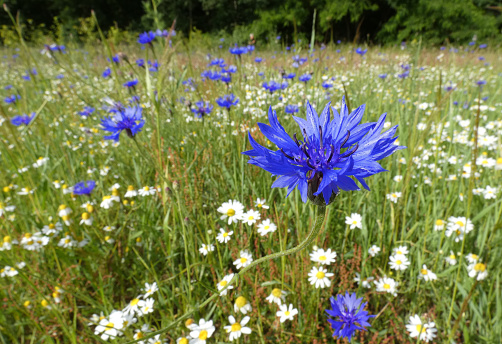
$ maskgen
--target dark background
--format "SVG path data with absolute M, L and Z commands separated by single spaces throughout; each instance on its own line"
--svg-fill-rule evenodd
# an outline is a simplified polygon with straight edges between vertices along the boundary
M 59 30 L 63 37 L 78 37 L 79 18 L 90 17 L 91 10 L 95 11 L 101 28 L 106 31 L 113 27 L 134 32 L 156 29 L 155 18 L 162 28 L 168 28 L 176 18 L 176 30 L 185 37 L 194 32 L 223 36 L 233 35 L 235 41 L 244 42 L 252 31 L 259 40 L 274 39 L 278 34 L 287 45 L 300 39 L 309 40 L 312 29 L 314 10 L 316 10 L 316 41 L 327 43 L 339 40 L 346 42 L 394 43 L 421 37 L 426 43 L 441 44 L 450 42 L 463 43 L 471 41 L 473 36 L 477 35 L 478 40 L 499 39 L 502 27 L 502 1 L 488 0 L 302 0 L 156 0 L 157 12 L 152 1 L 130 0 L 10 0 L 5 2 L 13 15 L 19 13 L 22 24 L 26 25 L 26 30 L 41 30 L 49 33 Z M 4 10 L 0 16 L 0 24 L 10 26 L 11 21 Z

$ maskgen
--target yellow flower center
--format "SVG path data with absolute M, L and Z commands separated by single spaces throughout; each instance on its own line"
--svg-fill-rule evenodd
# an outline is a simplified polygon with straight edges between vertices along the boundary
M 29 307 L 31 303 L 28 299 L 27 302 L 26 300 L 23 304 L 25 307 Z
M 475 263 L 474 270 L 480 272 L 484 272 L 486 269 L 486 264 L 481 263 L 477 263 L 476 265 Z
M 357 223 L 357 221 L 355 220 L 351 222 L 353 223 L 352 224 L 356 225 Z
M 396 250 L 396 253 L 402 255 L 403 254 L 402 251 L 398 250 L 397 252 Z
M 59 210 L 63 210 L 66 209 L 66 205 L 60 205 L 59 208 Z
M 220 286 L 224 287 L 225 286 L 229 283 L 225 280 L 223 280 L 220 282 Z
M 444 224 L 443 220 L 439 219 L 437 220 L 436 221 L 436 225 L 438 226 L 442 226 Z
M 118 190 L 114 188 L 112 191 L 112 195 L 114 196 L 118 196 L 119 194 Z
M 227 211 L 227 216 L 231 217 L 235 215 L 236 212 L 234 211 L 236 210 L 230 209 Z
M 32 240 L 31 240 L 27 242 L 27 245 L 33 245 L 34 241 Z
M 267 225 L 267 226 L 264 227 L 265 230 L 267 230 L 271 227 Z
M 402 263 L 402 261 L 401 260 L 397 260 L 396 263 L 397 265 L 401 265 Z
M 10 188 L 7 186 L 3 188 L 3 192 L 7 193 L 8 192 L 10 191 Z
M 52 223 L 51 223 L 48 225 L 49 229 L 55 229 L 55 225 Z
M 232 323 L 231 330 L 233 332 L 237 332 L 241 330 L 242 326 L 241 327 L 240 323 L 234 323 L 233 325 Z
M 131 185 L 129 185 L 127 189 L 129 191 L 133 191 L 134 189 L 135 188 Z
M 68 215 L 64 215 L 62 218 L 64 222 L 65 220 L 65 222 L 69 220 L 69 216 Z
M 228 234 L 226 231 L 224 234 L 223 232 L 223 236 L 225 239 L 228 235 Z
M 193 319 L 187 319 L 185 323 L 185 326 L 187 327 L 194 323 Z
M 136 238 L 136 242 L 138 242 L 138 243 L 142 241 L 142 239 L 143 238 L 140 237 Z
M 133 299 L 130 303 L 131 306 L 134 306 L 138 304 L 139 300 L 140 299 L 134 298 L 136 299 Z
M 42 299 L 41 304 L 43 307 L 47 307 L 48 305 L 48 301 L 47 300 L 43 300 Z
M 471 254 L 471 258 L 474 260 L 478 260 L 479 257 L 475 254 Z
M 456 230 L 455 232 L 457 236 L 461 235 L 461 231 L 460 230 Z
M 148 191 L 151 189 L 147 186 L 145 186 L 144 189 L 144 191 Z
M 64 243 L 65 241 L 65 244 L 69 244 L 71 241 L 71 239 L 65 239 Z
M 426 329 L 423 325 L 419 324 L 420 325 L 416 325 L 416 330 L 420 333 L 422 333 L 426 331 Z
M 240 308 L 241 308 L 246 305 L 247 301 L 245 297 L 241 296 L 237 298 L 235 304 Z
M 4 242 L 6 243 L 10 243 L 11 241 L 11 237 L 9 236 L 5 236 L 3 239 Z
M 104 196 L 103 198 L 103 202 L 104 201 L 111 199 L 111 196 Z
M 274 288 L 272 292 L 272 295 L 277 298 L 281 297 L 282 295 L 282 291 L 280 290 L 282 289 Z
M 82 219 L 84 220 L 88 220 L 90 218 L 90 214 L 86 212 L 85 211 L 82 215 Z
M 94 211 L 94 207 L 90 204 L 87 204 L 86 207 L 87 212 L 92 213 Z
M 109 322 L 105 327 L 105 331 L 108 331 L 113 329 L 114 327 L 114 323 Z
M 189 342 L 187 338 L 182 338 L 179 342 L 179 344 L 188 344 Z
M 383 286 L 384 289 L 389 290 L 391 287 L 389 284 L 385 283 Z
M 320 256 L 319 259 L 321 261 L 326 261 L 327 259 L 328 258 L 324 255 L 322 256 Z
M 319 279 L 323 279 L 325 277 L 325 273 L 321 271 L 319 271 L 318 273 L 317 271 L 316 278 Z
M 249 216 L 248 219 L 249 221 L 250 219 L 250 221 L 254 219 L 254 217 L 253 216 Z
M 456 224 L 461 227 L 464 227 L 464 223 L 462 221 L 458 221 L 454 224 Z
M 242 257 L 241 259 L 240 257 L 240 262 L 243 264 L 247 262 L 247 258 Z
M 208 336 L 208 332 L 206 330 L 202 330 L 204 331 L 201 331 L 198 337 L 201 340 L 206 340 Z
M 256 207 L 261 208 L 262 206 L 262 204 L 260 203 L 256 205 L 258 206 Z
M 421 269 L 420 271 L 422 275 L 427 275 L 428 274 L 428 270 L 424 269 Z
M 290 314 L 289 310 L 288 312 L 287 310 L 284 314 L 284 315 L 289 316 Z
M 455 259 L 456 258 L 454 254 L 453 254 L 448 257 L 451 259 Z

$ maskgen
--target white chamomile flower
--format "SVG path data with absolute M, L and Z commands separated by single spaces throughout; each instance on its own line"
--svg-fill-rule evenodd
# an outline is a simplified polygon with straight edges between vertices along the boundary
M 142 329 L 135 329 L 135 333 L 133 337 L 134 340 L 139 340 L 143 338 L 144 338 L 147 333 L 152 332 L 150 329 L 148 324 L 143 324 L 141 328 Z M 143 344 L 145 343 L 143 342 L 139 342 Z
M 440 231 L 444 229 L 445 227 L 445 223 L 442 219 L 438 219 L 435 221 L 434 230 L 436 231 Z
M 102 202 L 100 203 L 100 207 L 105 209 L 109 209 L 113 204 L 114 200 L 111 195 L 107 195 L 102 198 Z
M 202 244 L 200 249 L 199 250 L 200 253 L 205 256 L 210 252 L 214 251 L 215 248 L 214 245 L 210 244 Z
M 486 264 L 482 263 L 479 261 L 468 265 L 467 269 L 468 271 L 469 277 L 474 278 L 479 281 L 485 279 L 488 275 L 487 267 Z
M 132 185 L 129 185 L 126 192 L 124 196 L 125 198 L 129 198 L 136 197 L 138 195 L 138 191 L 136 191 Z
M 386 197 L 389 200 L 394 203 L 397 203 L 398 199 L 402 196 L 402 193 L 400 192 L 392 192 L 394 193 L 387 194 Z
M 147 186 L 144 186 L 144 187 L 138 190 L 139 195 L 143 197 L 154 195 L 156 194 L 156 188 L 152 186 L 151 187 Z
M 399 271 L 405 271 L 410 264 L 410 263 L 406 256 L 401 254 L 396 254 L 389 257 L 389 264 L 391 268 L 391 269 Z
M 345 223 L 351 227 L 348 228 L 353 229 L 357 228 L 362 229 L 362 217 L 361 215 L 356 213 L 352 213 L 351 216 L 347 216 L 346 219 Z
M 400 246 L 398 247 L 393 249 L 393 253 L 396 255 L 405 255 L 409 253 L 407 246 Z
M 280 306 L 284 301 L 285 303 L 285 297 L 287 293 L 284 291 L 278 288 L 274 288 L 271 293 L 266 299 L 269 303 L 275 303 Z
M 233 264 L 237 267 L 235 268 L 240 269 L 249 265 L 253 260 L 251 253 L 250 253 L 246 250 L 242 251 L 240 251 L 240 255 L 238 259 L 234 261 L 234 263 Z
M 258 230 L 257 230 L 260 235 L 263 236 L 268 235 L 266 234 L 274 232 L 277 230 L 277 226 L 272 222 L 268 219 L 264 220 L 258 225 Z
M 120 330 L 123 329 L 123 323 L 124 322 L 122 312 L 115 311 L 111 313 L 109 318 L 105 318 L 101 320 L 98 325 L 95 329 L 95 335 L 101 334 L 101 338 L 104 340 L 108 340 L 109 338 L 113 339 L 123 334 Z
M 456 256 L 453 251 L 450 251 L 450 255 L 446 257 L 445 258 L 446 262 L 451 265 L 456 265 L 457 261 Z
M 361 284 L 365 288 L 371 288 L 371 282 L 375 279 L 372 277 L 368 277 L 364 279 L 361 280 L 361 277 L 359 273 L 356 273 L 356 277 L 354 277 L 354 281 L 358 283 L 358 285 Z
M 261 217 L 260 213 L 252 209 L 245 213 L 241 216 L 241 220 L 248 225 L 252 225 L 258 221 Z
M 81 218 L 80 225 L 84 224 L 88 226 L 91 226 L 93 222 L 93 218 L 89 213 L 85 212 L 83 214 L 82 212 Z
M 319 248 L 310 254 L 310 257 L 311 261 L 319 263 L 323 265 L 330 265 L 330 264 L 335 262 L 337 254 L 333 251 L 330 249 L 325 250 L 321 248 Z
M 144 301 L 140 299 L 141 295 L 137 297 L 130 301 L 130 303 L 122 310 L 124 314 L 136 314 L 140 315 L 140 307 L 143 305 Z
M 234 276 L 233 272 L 232 274 L 226 275 L 219 283 L 218 281 L 217 287 L 218 291 L 220 291 L 227 286 Z M 228 291 L 234 288 L 232 285 L 229 285 L 226 289 L 221 292 L 220 295 L 223 296 L 227 295 Z
M 430 270 L 429 270 L 425 264 L 423 264 L 422 268 L 420 271 L 418 278 L 420 279 L 424 279 L 424 281 L 430 281 L 437 280 L 437 275 Z
M 237 298 L 234 304 L 234 310 L 235 312 L 239 312 L 239 311 L 244 314 L 245 314 L 252 311 L 252 308 L 249 302 L 245 297 L 241 296 Z
M 154 302 L 155 302 L 153 298 L 149 298 L 145 300 L 141 300 L 144 302 L 141 302 L 140 315 L 145 315 L 153 312 L 154 310 L 154 306 L 153 308 Z
M 280 323 L 284 323 L 287 320 L 293 321 L 294 316 L 298 314 L 298 309 L 294 308 L 292 304 L 289 304 L 289 306 L 285 304 L 279 306 L 279 311 L 276 312 L 276 316 L 280 318 Z
M 231 236 L 232 236 L 234 232 L 232 231 L 228 231 L 228 232 L 221 228 L 220 227 L 220 232 L 217 236 L 217 240 L 221 243 L 227 243 L 231 240 Z
M 380 251 L 381 250 L 379 246 L 374 245 L 372 246 L 368 249 L 368 253 L 371 257 L 375 257 Z
M 393 296 L 397 296 L 397 290 L 398 282 L 391 278 L 384 276 L 383 278 L 375 282 L 374 282 L 378 292 L 386 292 L 392 294 Z
M 435 322 L 430 322 L 426 324 L 423 324 L 419 316 L 416 313 L 414 316 L 410 316 L 409 322 L 406 326 L 408 332 L 410 332 L 410 337 L 415 338 L 419 336 L 420 340 L 424 340 L 426 342 L 432 341 L 436 336 L 437 329 L 435 327 Z
M 313 267 L 308 275 L 309 277 L 309 281 L 311 285 L 315 285 L 315 288 L 324 288 L 329 287 L 331 286 L 331 282 L 328 278 L 334 276 L 334 274 L 332 273 L 328 273 L 326 269 L 322 267 L 318 268 L 317 267 Z
M 228 332 L 226 333 L 230 333 L 229 340 L 232 341 L 235 339 L 240 338 L 242 334 L 249 334 L 253 331 L 248 327 L 244 326 L 249 322 L 250 318 L 249 316 L 244 317 L 240 322 L 237 322 L 235 318 L 231 315 L 230 314 L 229 319 L 230 325 L 224 327 L 224 329 Z
M 235 200 L 229 200 L 228 202 L 224 202 L 217 210 L 219 213 L 224 214 L 219 219 L 224 220 L 228 218 L 228 224 L 237 223 L 241 218 L 244 212 L 244 206 L 239 202 Z
M 142 296 L 145 298 L 146 298 L 150 296 L 155 293 L 158 289 L 157 283 L 155 282 L 151 283 L 153 284 L 145 283 L 145 288 L 142 290 L 146 293 Z
M 211 337 L 215 330 L 212 320 L 206 322 L 205 319 L 200 319 L 199 324 L 195 324 L 189 329 L 191 330 L 190 334 L 191 340 L 190 338 L 189 344 L 206 344 L 206 340 Z
M 470 264 L 475 263 L 479 260 L 479 256 L 475 254 L 471 253 L 470 253 L 465 256 L 465 257 Z
M 265 209 L 269 209 L 269 206 L 265 204 L 266 200 L 267 199 L 263 199 L 257 198 L 255 202 L 254 203 L 257 208 L 261 209 L 261 208 Z

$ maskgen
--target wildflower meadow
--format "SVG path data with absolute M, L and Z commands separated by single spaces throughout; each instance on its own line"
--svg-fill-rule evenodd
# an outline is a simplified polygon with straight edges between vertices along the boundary
M 278 36 L 262 44 L 237 44 L 229 38 L 208 41 L 186 40 L 174 26 L 137 34 L 133 40 L 115 41 L 104 35 L 94 15 L 97 35 L 93 43 L 55 42 L 37 46 L 25 41 L 14 17 L 17 44 L 2 48 L 0 123 L 0 343 L 142 343 L 147 344 L 286 343 L 501 343 L 502 333 L 502 210 L 501 195 L 502 169 L 502 73 L 500 47 L 474 40 L 469 44 L 430 46 L 417 40 L 398 45 L 309 44 L 305 40 L 289 46 Z

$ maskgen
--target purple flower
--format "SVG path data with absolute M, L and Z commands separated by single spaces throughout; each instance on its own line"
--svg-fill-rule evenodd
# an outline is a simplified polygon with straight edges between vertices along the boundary
M 237 98 L 232 94 L 228 95 L 225 95 L 221 97 L 217 98 L 216 103 L 221 107 L 226 107 L 229 111 L 231 107 L 236 105 L 239 103 L 239 99 Z
M 151 44 L 155 38 L 156 36 L 156 34 L 154 32 L 150 31 L 148 33 L 146 32 L 139 34 L 139 38 L 137 42 L 144 45 L 145 44 Z
M 8 96 L 3 100 L 8 104 L 13 104 L 17 102 L 17 100 L 21 99 L 20 95 L 10 95 L 12 96 Z
M 214 106 L 207 101 L 204 103 L 203 101 L 199 101 L 195 103 L 195 107 L 191 109 L 191 113 L 192 112 L 199 118 L 203 118 L 203 117 L 211 112 Z
M 108 139 L 114 140 L 118 142 L 120 133 L 125 130 L 128 136 L 132 138 L 139 132 L 140 132 L 145 122 L 142 117 L 142 108 L 138 106 L 129 107 L 125 108 L 121 106 L 117 106 L 113 109 L 115 114 L 111 117 L 106 118 L 102 119 L 101 126 L 102 124 L 102 130 L 111 132 L 112 134 L 103 138 Z
M 346 291 L 345 295 L 338 294 L 335 298 L 331 296 L 330 301 L 331 309 L 326 310 L 326 313 L 331 316 L 328 320 L 334 332 L 332 337 L 348 338 L 349 342 L 350 342 L 354 332 L 358 330 L 362 331 L 366 331 L 366 327 L 371 327 L 368 321 L 371 318 L 376 316 L 370 315 L 364 309 L 367 303 L 361 303 L 362 298 L 357 299 L 356 293 L 350 294 Z
M 298 77 L 299 81 L 304 82 L 306 83 L 312 79 L 312 75 L 309 73 L 307 73 L 302 75 Z
M 134 87 L 138 84 L 138 80 L 137 79 L 133 79 L 135 80 L 128 81 L 123 84 L 123 86 L 130 88 L 130 87 Z
M 90 180 L 85 182 L 83 181 L 76 184 L 75 185 L 73 190 L 73 194 L 78 195 L 90 195 L 94 188 L 95 188 L 96 182 L 92 180 Z
M 25 114 L 21 116 L 21 115 L 16 116 L 11 119 L 11 123 L 15 126 L 26 125 L 28 125 L 34 117 L 35 115 L 34 111 L 31 115 L 31 116 Z

